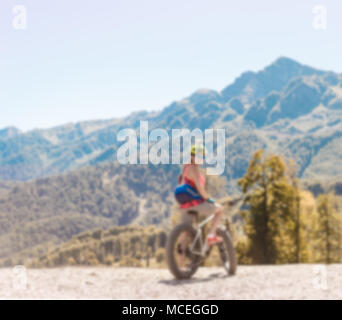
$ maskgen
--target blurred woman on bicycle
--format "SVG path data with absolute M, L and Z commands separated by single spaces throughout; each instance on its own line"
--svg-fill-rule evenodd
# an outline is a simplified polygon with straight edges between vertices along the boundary
M 196 211 L 200 215 L 208 216 L 212 214 L 215 214 L 207 239 L 208 245 L 212 245 L 223 241 L 223 239 L 215 234 L 223 212 L 223 206 L 211 199 L 205 188 L 205 178 L 201 172 L 199 166 L 203 164 L 203 158 L 205 154 L 203 146 L 191 146 L 191 163 L 184 165 L 182 173 L 179 177 L 178 182 L 180 184 L 187 184 L 196 189 L 201 196 L 201 199 L 196 199 L 180 205 L 182 213 L 182 220 L 186 223 L 192 223 L 192 217 L 188 212 L 189 210 Z

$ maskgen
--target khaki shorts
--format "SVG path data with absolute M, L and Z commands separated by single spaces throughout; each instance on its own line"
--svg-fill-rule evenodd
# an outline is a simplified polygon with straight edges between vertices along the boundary
M 199 218 L 202 218 L 210 215 L 214 213 L 217 209 L 222 208 L 222 205 L 216 202 L 212 203 L 205 201 L 200 204 L 192 207 L 186 208 L 182 208 L 180 209 L 182 217 L 182 223 L 187 223 L 192 224 L 193 222 L 193 215 L 188 213 L 188 211 L 196 211 L 198 214 Z

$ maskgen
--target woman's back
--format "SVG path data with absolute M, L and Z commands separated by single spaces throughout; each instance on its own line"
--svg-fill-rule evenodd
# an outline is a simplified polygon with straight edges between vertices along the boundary
M 198 189 L 196 188 L 195 179 L 195 175 L 198 174 L 199 174 L 199 178 L 200 182 L 204 187 L 205 185 L 205 179 L 201 172 L 193 165 L 191 164 L 187 164 L 184 166 L 183 175 L 183 183 L 191 185 L 193 188 Z

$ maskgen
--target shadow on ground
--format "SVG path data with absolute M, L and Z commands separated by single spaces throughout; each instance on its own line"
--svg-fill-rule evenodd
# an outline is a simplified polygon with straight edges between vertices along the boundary
M 207 277 L 203 278 L 196 278 L 196 277 L 189 279 L 177 280 L 179 279 L 161 280 L 158 282 L 167 285 L 174 286 L 190 284 L 208 282 L 217 279 L 225 279 L 231 277 L 225 273 L 220 273 L 222 272 L 218 273 L 215 273 L 211 274 Z

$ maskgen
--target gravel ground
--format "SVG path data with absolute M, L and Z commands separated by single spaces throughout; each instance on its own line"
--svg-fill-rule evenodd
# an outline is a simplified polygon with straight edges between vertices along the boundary
M 342 264 L 340 265 L 293 265 L 271 266 L 239 266 L 237 275 L 228 277 L 222 268 L 200 268 L 191 280 L 181 281 L 174 280 L 168 270 L 164 269 L 119 268 L 101 267 L 71 267 L 48 269 L 0 269 L 0 299 L 342 299 Z

